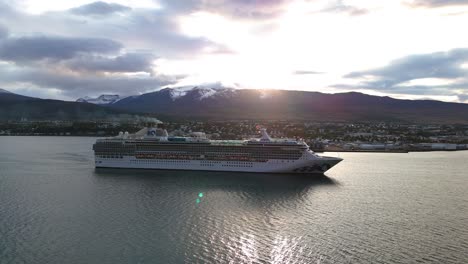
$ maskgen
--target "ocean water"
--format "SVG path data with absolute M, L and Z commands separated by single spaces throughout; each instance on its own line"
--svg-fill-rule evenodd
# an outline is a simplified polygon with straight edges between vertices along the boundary
M 215 172 L 152 171 L 104 169 L 94 170 L 91 146 L 95 139 L 72 137 L 0 137 L 0 263 L 264 263 L 468 263 L 468 152 L 439 152 L 400 154 L 354 153 L 325 153 L 342 157 L 344 161 L 321 177 L 308 176 L 229 173 Z

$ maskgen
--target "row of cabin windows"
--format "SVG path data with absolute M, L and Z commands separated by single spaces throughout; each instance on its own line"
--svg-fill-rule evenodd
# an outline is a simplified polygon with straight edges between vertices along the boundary
M 270 154 L 258 155 L 245 155 L 241 156 L 237 155 L 191 155 L 181 154 L 167 153 L 169 154 L 161 153 L 142 153 L 134 155 L 138 158 L 149 159 L 179 159 L 202 160 L 225 160 L 248 161 L 254 161 L 258 159 L 264 160 L 267 159 L 282 159 L 295 160 L 299 159 L 303 155 L 274 155 Z
M 277 155 L 273 154 L 255 155 L 246 155 L 242 156 L 238 155 L 188 155 L 184 154 L 164 153 L 140 153 L 135 155 L 138 159 L 163 159 L 186 160 L 224 160 L 243 161 L 262 162 L 268 159 L 276 159 L 295 160 L 299 159 L 303 155 L 283 155 L 285 154 Z M 123 156 L 133 156 L 133 153 L 108 153 L 100 152 L 95 154 L 97 157 L 106 158 L 123 158 Z
M 141 163 L 172 163 L 170 164 L 179 163 L 177 164 L 184 163 L 190 163 L 190 161 L 180 160 L 155 160 L 143 159 L 140 159 L 136 160 L 132 160 L 132 162 Z
M 110 159 L 123 159 L 123 156 L 119 155 L 97 155 L 95 156 L 99 158 Z
M 291 158 L 283 157 L 279 158 L 267 157 L 237 157 L 215 156 L 205 156 L 203 159 L 199 156 L 176 155 L 169 155 L 165 156 L 161 155 L 144 154 L 134 156 L 138 159 L 153 159 L 176 160 L 187 160 L 216 161 L 225 161 L 248 162 L 265 162 L 269 159 L 283 159 L 296 160 L 299 158 Z
M 224 164 L 220 166 L 225 167 L 253 167 L 253 165 L 244 165 L 228 164 Z
M 95 155 L 98 156 L 108 156 L 112 155 L 125 156 L 134 156 L 135 154 L 136 153 L 126 152 L 108 152 L 98 151 L 100 152 L 95 152 Z
M 244 149 L 256 149 L 263 148 L 267 149 L 282 148 L 302 148 L 306 146 L 304 145 L 291 145 L 287 146 L 279 145 L 270 146 L 246 145 L 239 145 L 235 146 L 229 145 L 213 145 L 205 144 L 201 145 L 179 144 L 172 144 L 168 145 L 164 144 L 153 144 L 155 145 L 147 144 L 142 144 L 130 145 L 126 144 L 128 145 L 119 145 L 128 147 L 133 146 L 141 147 L 160 148 L 175 148 L 196 149 L 205 148 L 203 149 L 210 148 L 212 149 L 219 148 Z
M 229 145 L 221 145 L 199 144 L 171 144 L 149 143 L 140 143 L 142 142 L 134 143 L 127 143 L 127 144 L 120 142 L 100 142 L 95 144 L 96 147 L 109 148 L 144 148 L 149 148 L 153 149 L 158 148 L 158 149 L 167 148 L 171 149 L 175 148 L 194 149 L 213 149 L 220 148 L 224 149 L 228 148 L 233 149 L 271 149 L 292 148 L 296 148 L 300 149 L 306 147 L 303 145 L 250 145 L 235 145 L 237 146 Z
M 185 153 L 193 155 L 208 155 L 206 154 L 221 155 L 219 154 L 236 156 L 245 155 L 255 155 L 286 156 L 298 156 L 302 155 L 302 152 L 298 152 L 296 151 L 292 152 L 278 151 L 261 151 L 241 152 L 219 151 L 216 152 L 212 151 L 173 151 L 175 150 L 167 151 L 158 150 L 148 151 L 142 151 L 152 153 L 156 152 L 165 153 L 163 152 L 172 153 Z M 94 151 L 104 153 L 134 153 L 134 151 L 125 150 L 111 149 L 97 149 Z
M 159 161 L 147 160 L 136 160 L 132 162 L 141 163 L 155 163 L 172 164 L 177 163 L 175 164 L 184 163 L 183 165 L 188 165 L 185 163 L 188 163 L 190 161 L 175 161 L 171 160 L 163 161 L 157 160 Z M 246 164 L 242 165 L 238 164 L 223 164 L 220 166 L 227 167 L 253 167 L 253 164 Z M 212 164 L 200 164 L 202 166 L 209 167 L 213 167 L 216 165 Z
M 264 153 L 287 154 L 302 153 L 303 149 L 286 150 L 279 148 L 267 148 L 269 149 L 261 148 L 242 148 L 221 147 L 223 148 L 215 147 L 202 147 L 194 148 L 167 146 L 169 147 L 143 147 L 139 146 L 136 150 L 143 151 L 183 151 L 199 153 L 205 153 L 209 152 L 218 153 L 220 152 L 225 153 L 229 152 L 232 153 Z M 135 151 L 135 147 L 126 147 L 118 146 L 108 147 L 96 146 L 95 149 L 97 151 L 107 151 L 131 152 Z
M 268 154 L 273 155 L 302 155 L 303 153 L 304 152 L 295 151 L 291 152 L 279 151 L 257 151 L 245 152 L 247 151 L 242 152 L 220 151 L 194 151 L 174 150 L 139 150 L 136 152 L 145 153 L 161 153 L 174 154 L 178 154 L 203 155 L 210 155 L 208 154 L 217 155 L 238 155 L 236 156 L 245 155 L 264 155 Z
M 205 152 L 242 152 L 240 153 L 247 152 L 300 152 L 304 150 L 303 148 L 285 149 L 279 147 L 271 148 L 242 148 L 220 147 L 201 147 L 197 148 L 191 147 L 169 146 L 160 147 L 158 146 L 153 147 L 149 146 L 139 146 L 135 149 L 139 150 L 158 151 L 182 151 Z

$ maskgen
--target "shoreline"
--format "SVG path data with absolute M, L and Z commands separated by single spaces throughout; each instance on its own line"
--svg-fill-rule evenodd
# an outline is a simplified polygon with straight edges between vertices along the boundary
M 316 150 L 312 149 L 315 153 L 334 152 L 352 153 L 350 152 L 359 153 L 399 153 L 401 154 L 413 152 L 431 152 L 440 151 L 447 152 L 460 151 L 464 151 L 468 150 L 468 149 L 411 149 L 405 150 L 407 149 L 393 150 L 334 150 L 336 149 L 330 150 L 324 149 Z M 110 135 L 33 135 L 29 134 L 27 135 L 21 134 L 23 135 L 0 135 L 0 137 L 10 137 L 8 136 L 17 137 L 96 137 L 100 138 L 105 137 L 110 137 Z

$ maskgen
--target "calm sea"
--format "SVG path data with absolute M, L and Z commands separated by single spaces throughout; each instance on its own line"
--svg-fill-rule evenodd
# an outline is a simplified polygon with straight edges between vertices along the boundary
M 93 167 L 92 138 L 54 137 L 0 137 L 0 263 L 264 263 L 468 263 L 468 152 L 439 152 L 400 154 L 326 153 L 344 158 L 343 162 L 328 172 L 325 177 L 228 173 L 115 170 L 109 169 L 97 170 Z

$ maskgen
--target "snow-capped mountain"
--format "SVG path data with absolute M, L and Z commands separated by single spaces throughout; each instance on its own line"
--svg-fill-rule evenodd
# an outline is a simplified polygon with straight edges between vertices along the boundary
M 113 104 L 117 102 L 123 98 L 118 95 L 113 95 L 106 94 L 102 95 L 98 96 L 100 97 L 94 98 L 86 96 L 82 98 L 77 99 L 76 102 L 83 102 L 95 104 L 100 105 L 108 105 Z
M 355 92 L 331 94 L 317 92 L 282 90 L 242 89 L 231 88 L 218 85 L 201 85 L 203 86 L 167 88 L 157 91 L 140 95 L 123 98 L 117 95 L 103 95 L 96 98 L 83 97 L 77 102 L 90 102 L 86 104 L 56 100 L 46 100 L 24 96 L 0 90 L 0 120 L 13 120 L 25 117 L 32 120 L 85 120 L 113 118 L 122 113 L 150 113 L 162 118 L 183 118 L 223 120 L 300 120 L 328 122 L 343 121 L 361 122 L 378 121 L 396 121 L 430 123 L 468 123 L 468 104 L 443 102 L 427 100 L 401 100 L 388 97 L 373 96 Z
M 182 87 L 166 88 L 159 91 L 162 92 L 167 92 L 170 96 L 173 101 L 184 97 L 189 96 L 193 98 L 193 99 L 202 100 L 212 97 L 222 97 L 229 96 L 236 92 L 235 88 L 219 86 L 213 86 L 203 85 L 201 86 L 186 86 Z
M 227 87 L 203 85 L 205 86 L 167 88 L 137 96 L 128 97 L 112 104 L 109 107 L 132 112 L 157 114 L 163 116 L 190 118 L 206 118 L 220 120 L 249 119 L 286 120 L 352 121 L 386 120 L 411 121 L 418 120 L 426 122 L 448 122 L 448 120 L 464 122 L 468 122 L 468 118 L 464 115 L 468 114 L 468 105 L 424 100 L 400 100 L 388 97 L 373 96 L 355 92 L 331 94 L 303 91 L 251 89 L 239 89 Z
M 126 116 L 130 114 L 126 112 L 113 109 L 108 107 L 91 104 L 48 99 L 43 99 L 25 96 L 6 91 L 7 90 L 0 89 L 0 122 L 6 120 L 19 120 L 26 119 L 31 121 L 35 120 L 102 120 L 106 119 L 113 120 L 118 120 L 123 113 Z
M 212 84 L 206 84 L 195 86 L 182 86 L 162 89 L 155 92 L 148 93 L 146 94 L 123 97 L 113 94 L 103 94 L 96 98 L 85 96 L 76 100 L 76 102 L 85 102 L 100 105 L 111 105 L 116 103 L 124 99 L 135 100 L 141 96 L 145 96 L 149 94 L 167 94 L 172 101 L 180 99 L 186 96 L 198 100 L 203 100 L 212 97 L 223 97 L 230 96 L 236 92 L 236 89 L 232 87 L 225 87 L 218 83 Z

